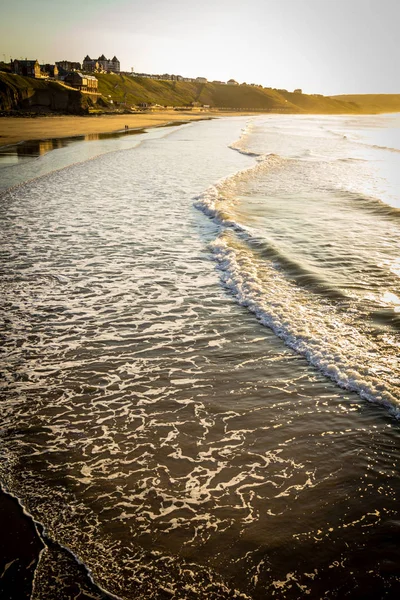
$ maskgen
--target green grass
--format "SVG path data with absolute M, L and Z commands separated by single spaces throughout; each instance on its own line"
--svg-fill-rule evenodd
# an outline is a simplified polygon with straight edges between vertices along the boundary
M 219 108 L 238 109 L 256 109 L 261 110 L 286 109 L 298 110 L 296 106 L 287 101 L 278 92 L 245 85 L 239 86 L 230 86 L 218 84 L 152 80 L 145 78 L 133 78 L 129 76 L 121 75 L 100 74 L 96 76 L 99 82 L 99 92 L 107 99 L 120 103 L 124 102 L 131 105 L 143 102 L 159 104 L 163 106 L 189 106 L 193 101 Z
M 400 112 L 400 94 L 365 94 L 361 95 L 347 95 L 333 96 L 333 98 L 341 102 L 353 102 L 359 107 L 362 112 L 370 114 L 389 112 Z
M 208 105 L 213 108 L 232 110 L 250 110 L 311 114 L 358 114 L 388 112 L 400 112 L 400 95 L 354 95 L 326 97 L 319 95 L 310 95 L 248 85 L 231 86 L 211 83 L 164 81 L 141 78 L 133 78 L 127 75 L 99 74 L 97 78 L 99 83 L 99 91 L 107 102 L 112 100 L 113 104 L 109 103 L 110 107 L 120 104 L 133 106 L 143 102 L 176 107 L 189 106 L 194 102 Z M 73 110 L 87 109 L 92 101 L 78 91 L 68 90 L 56 82 L 41 80 L 0 72 L 0 110 L 25 107 L 28 103 L 40 105 L 47 98 L 53 98 L 53 105 L 61 106 L 63 97 L 69 105 L 73 103 Z
M 143 78 L 134 78 L 122 75 L 100 74 L 96 76 L 99 82 L 99 91 L 107 100 L 111 99 L 115 102 L 124 102 L 130 105 L 134 105 L 143 102 L 159 104 L 163 106 L 187 106 L 198 97 L 201 84 L 188 83 L 184 82 L 162 81 Z
M 351 101 L 343 99 L 296 93 L 291 93 L 285 90 L 278 90 L 247 85 L 232 86 L 209 83 L 197 83 L 154 80 L 145 78 L 134 78 L 124 75 L 101 74 L 96 76 L 99 82 L 99 90 L 106 99 L 110 99 L 114 102 L 125 103 L 132 105 L 142 102 L 154 103 L 169 106 L 188 106 L 193 102 L 197 102 L 217 108 L 286 112 L 297 113 L 352 113 L 363 112 L 363 109 Z

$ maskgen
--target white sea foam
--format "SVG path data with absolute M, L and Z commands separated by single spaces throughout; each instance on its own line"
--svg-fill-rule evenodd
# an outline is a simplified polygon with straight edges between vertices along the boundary
M 345 320 L 332 306 L 319 304 L 311 295 L 300 290 L 286 279 L 283 274 L 270 266 L 259 262 L 257 258 L 245 244 L 228 233 L 220 235 L 211 245 L 215 257 L 220 267 L 222 280 L 226 286 L 230 288 L 238 302 L 253 312 L 262 323 L 273 330 L 291 348 L 303 356 L 312 364 L 343 388 L 356 392 L 363 398 L 383 405 L 390 409 L 396 416 L 400 418 L 400 403 L 396 395 L 398 360 L 394 353 L 392 357 L 385 355 L 380 359 L 376 357 L 376 343 Z M 390 363 L 395 369 L 393 373 L 387 372 L 387 367 Z M 374 371 L 381 374 L 374 377 Z
M 212 185 L 194 199 L 194 206 L 219 224 L 244 232 L 251 230 L 237 221 L 232 217 L 231 210 L 234 206 L 236 201 L 236 191 L 237 185 L 247 179 L 256 177 L 258 174 L 277 167 L 282 164 L 283 159 L 273 154 L 268 155 L 259 155 L 259 160 L 254 164 L 222 179 L 214 185 Z M 253 156 L 250 152 L 249 156 Z
M 229 147 L 257 158 L 257 162 L 210 187 L 195 200 L 195 206 L 221 226 L 221 233 L 211 245 L 214 255 L 219 264 L 224 284 L 231 289 L 238 302 L 253 312 L 262 323 L 270 328 L 292 348 L 339 385 L 358 394 L 363 398 L 386 406 L 398 417 L 400 402 L 396 392 L 396 384 L 399 368 L 393 344 L 391 350 L 392 354 L 385 353 L 376 357 L 376 339 L 372 339 L 350 316 L 336 311 L 333 305 L 320 303 L 318 298 L 297 287 L 287 278 L 277 262 L 261 258 L 252 248 L 251 243 L 257 232 L 237 218 L 235 209 L 238 204 L 246 207 L 240 199 L 248 183 L 254 185 L 260 178 L 273 180 L 274 166 L 279 168 L 278 176 L 282 179 L 288 176 L 282 167 L 297 164 L 274 155 L 266 156 L 248 149 L 254 127 L 252 123 L 243 130 L 239 140 Z M 329 289 L 311 273 L 300 269 L 299 274 L 306 277 L 321 289 Z M 283 264 L 288 263 L 293 270 L 295 264 L 291 258 L 281 254 Z M 332 297 L 338 293 L 333 290 L 328 293 Z M 277 250 L 273 253 L 277 258 L 281 253 Z M 343 191 L 344 202 L 347 197 Z
M 229 145 L 229 149 L 230 148 L 244 155 L 261 160 L 265 157 L 262 153 L 256 152 L 249 150 L 247 144 L 250 137 L 254 129 L 254 125 L 253 121 L 249 121 L 245 127 L 242 130 L 240 138 L 235 142 Z

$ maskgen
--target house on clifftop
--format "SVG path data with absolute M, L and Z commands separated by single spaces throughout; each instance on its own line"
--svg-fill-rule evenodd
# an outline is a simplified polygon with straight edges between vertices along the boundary
M 81 73 L 75 71 L 70 73 L 64 78 L 64 82 L 73 87 L 83 92 L 98 92 L 98 81 L 95 76 L 89 75 L 85 75 Z
M 38 60 L 13 60 L 12 63 L 14 73 L 22 76 L 26 76 L 36 78 L 41 78 L 41 73 L 40 66 Z
M 43 64 L 45 65 L 41 65 L 41 72 L 42 76 L 47 77 L 54 79 L 58 79 L 59 71 L 57 65 L 49 64 Z
M 83 60 L 82 67 L 85 72 L 100 72 L 102 71 L 107 72 L 120 73 L 120 62 L 115 55 L 111 60 L 106 58 L 103 53 L 98 59 L 91 59 L 88 54 Z
M 98 60 L 96 60 L 91 59 L 88 54 L 83 60 L 82 65 L 82 69 L 83 71 L 88 73 L 95 72 L 99 70 L 99 65 L 97 61 Z
M 118 73 L 120 72 L 120 62 L 115 55 L 112 59 L 108 59 L 103 55 L 97 59 L 97 61 L 100 65 L 104 71 Z
M 82 67 L 81 68 L 81 63 L 71 61 L 63 60 L 55 63 L 58 68 L 60 76 L 61 75 L 65 75 L 69 72 L 74 71 L 80 71 Z

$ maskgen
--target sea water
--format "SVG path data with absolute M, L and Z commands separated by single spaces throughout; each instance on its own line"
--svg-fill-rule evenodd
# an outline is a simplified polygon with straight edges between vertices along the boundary
M 74 143 L 33 159 L 0 166 L 4 190 L 0 198 L 2 249 L 3 366 L 0 480 L 34 518 L 52 543 L 41 555 L 34 582 L 33 600 L 69 597 L 61 582 L 81 562 L 98 588 L 121 599 L 334 598 L 374 598 L 399 592 L 399 379 L 400 269 L 399 216 L 400 118 L 395 115 L 353 117 L 266 115 L 205 121 L 125 138 Z

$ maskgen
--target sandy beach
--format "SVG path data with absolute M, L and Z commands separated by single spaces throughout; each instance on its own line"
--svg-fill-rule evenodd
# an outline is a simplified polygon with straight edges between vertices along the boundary
M 0 146 L 17 143 L 22 141 L 76 136 L 90 134 L 97 134 L 122 130 L 127 124 L 130 129 L 144 128 L 164 125 L 173 122 L 199 120 L 212 117 L 246 114 L 237 112 L 229 113 L 214 111 L 201 112 L 181 111 L 164 111 L 134 114 L 89 116 L 55 116 L 30 118 L 18 117 L 4 117 L 0 119 Z

